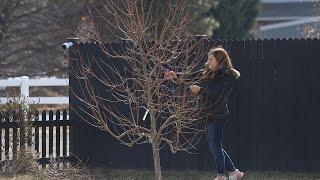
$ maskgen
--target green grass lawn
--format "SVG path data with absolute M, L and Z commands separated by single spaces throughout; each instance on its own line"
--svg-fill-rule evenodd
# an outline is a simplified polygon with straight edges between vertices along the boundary
M 120 180 L 153 180 L 153 171 L 147 171 L 125 170 L 105 170 L 99 169 L 101 170 L 95 170 L 95 174 L 97 179 L 101 179 Z M 250 172 L 249 170 L 246 174 L 245 180 L 261 180 L 259 179 L 266 180 L 320 180 L 320 174 L 315 174 L 293 173 L 269 172 Z M 163 171 L 163 179 L 166 180 L 212 180 L 215 174 L 215 173 L 207 171 Z
M 153 180 L 153 171 L 133 170 L 104 169 L 99 168 L 99 169 L 90 170 L 92 175 L 93 179 L 120 180 Z M 318 174 L 298 173 L 269 171 L 267 172 L 256 172 L 250 171 L 246 172 L 246 176 L 243 180 L 320 180 L 320 173 Z M 214 172 L 202 171 L 163 171 L 163 179 L 166 180 L 212 180 L 214 176 Z M 20 180 L 29 179 L 40 179 L 36 177 L 31 175 L 22 175 L 18 176 L 8 177 L 0 176 L 0 180 L 5 179 L 16 179 Z

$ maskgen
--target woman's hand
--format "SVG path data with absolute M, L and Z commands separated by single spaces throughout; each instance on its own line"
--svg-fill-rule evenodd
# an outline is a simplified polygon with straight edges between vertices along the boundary
M 166 79 L 170 79 L 177 78 L 177 76 L 175 72 L 173 71 L 169 71 L 167 72 L 166 72 L 164 76 Z
M 192 93 L 196 94 L 200 91 L 200 87 L 197 85 L 193 85 L 189 86 L 189 87 Z

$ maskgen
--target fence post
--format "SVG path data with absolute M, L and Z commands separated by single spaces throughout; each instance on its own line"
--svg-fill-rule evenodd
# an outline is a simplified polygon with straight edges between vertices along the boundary
M 25 99 L 24 99 L 26 104 L 28 103 L 29 93 L 29 77 L 27 76 L 22 76 L 21 78 L 20 93 L 20 97 L 23 98 L 27 98 Z

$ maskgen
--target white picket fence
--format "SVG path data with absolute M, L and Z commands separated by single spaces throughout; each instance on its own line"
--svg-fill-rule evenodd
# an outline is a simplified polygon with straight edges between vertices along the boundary
M 41 86 L 50 87 L 55 86 L 53 87 L 64 86 L 69 86 L 69 79 L 46 78 L 44 79 L 31 79 L 30 80 L 28 76 L 22 76 L 22 77 L 10 79 L 2 80 L 0 80 L 0 88 L 13 87 L 20 87 L 20 96 L 26 98 L 27 103 L 32 104 L 69 104 L 69 97 L 29 97 L 29 91 L 30 87 L 34 86 L 41 87 Z M 9 100 L 14 98 L 11 97 L 0 97 L 0 104 L 6 103 Z

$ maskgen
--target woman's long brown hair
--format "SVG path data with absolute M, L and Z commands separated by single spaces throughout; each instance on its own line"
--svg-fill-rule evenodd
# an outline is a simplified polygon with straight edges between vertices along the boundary
M 223 67 L 235 77 L 237 78 L 241 75 L 240 74 L 237 70 L 234 69 L 231 59 L 229 55 L 225 49 L 221 47 L 211 48 L 208 54 L 208 58 L 209 60 L 209 56 L 212 55 L 216 58 L 218 65 L 218 69 L 222 68 Z M 203 78 L 206 79 L 210 79 L 214 78 L 214 74 L 213 72 L 209 67 L 208 61 L 207 61 L 204 66 L 203 73 Z

